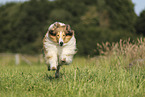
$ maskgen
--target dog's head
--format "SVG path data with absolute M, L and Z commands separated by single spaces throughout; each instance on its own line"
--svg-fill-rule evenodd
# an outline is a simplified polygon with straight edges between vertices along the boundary
M 48 32 L 50 39 L 56 43 L 57 43 L 61 46 L 65 45 L 63 44 L 66 43 L 71 39 L 74 34 L 74 30 L 71 30 L 70 25 L 66 24 L 61 25 L 63 24 L 61 23 L 58 22 L 54 23 L 52 27 L 48 30 Z

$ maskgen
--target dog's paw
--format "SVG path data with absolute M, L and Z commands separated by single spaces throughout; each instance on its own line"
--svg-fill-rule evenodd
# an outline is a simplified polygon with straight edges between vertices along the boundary
M 48 66 L 48 71 L 54 70 L 53 71 L 58 69 L 56 67 L 52 67 Z
M 52 67 L 51 70 L 53 70 L 53 71 L 58 69 L 56 67 Z

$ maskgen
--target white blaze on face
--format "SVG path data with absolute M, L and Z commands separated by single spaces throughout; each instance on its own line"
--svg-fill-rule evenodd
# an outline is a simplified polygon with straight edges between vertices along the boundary
M 63 35 L 61 31 L 60 33 L 59 44 L 61 46 L 63 46 Z

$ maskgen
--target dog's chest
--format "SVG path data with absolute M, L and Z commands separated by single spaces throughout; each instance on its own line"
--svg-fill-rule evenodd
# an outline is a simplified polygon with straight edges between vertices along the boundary
M 57 46 L 57 55 L 60 56 L 61 55 L 63 51 L 63 47 Z

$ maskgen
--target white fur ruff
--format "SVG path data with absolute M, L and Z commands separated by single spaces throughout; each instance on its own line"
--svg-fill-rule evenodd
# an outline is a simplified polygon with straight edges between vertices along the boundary
M 61 61 L 65 59 L 66 64 L 70 64 L 72 61 L 73 57 L 76 52 L 76 40 L 74 36 L 73 35 L 69 42 L 65 43 L 63 46 L 59 46 L 59 44 L 52 41 L 49 37 L 48 31 L 45 36 L 45 40 L 43 44 L 44 44 L 44 47 L 47 53 L 45 53 L 45 58 L 46 64 L 50 65 L 50 69 L 52 69 L 52 67 L 58 68 L 56 67 L 59 65 L 61 65 Z M 50 30 L 53 25 L 54 24 L 50 25 L 49 29 L 47 30 Z M 61 23 L 61 25 L 66 25 L 62 23 Z

